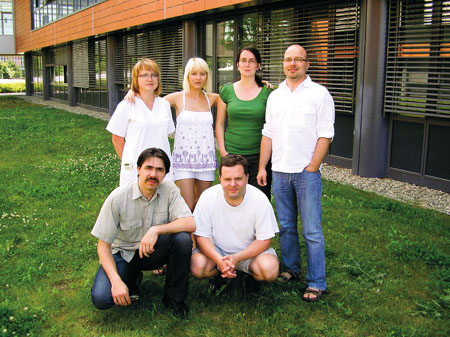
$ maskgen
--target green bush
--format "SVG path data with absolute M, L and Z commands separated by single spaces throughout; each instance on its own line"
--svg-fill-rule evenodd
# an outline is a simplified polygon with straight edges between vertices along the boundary
M 21 83 L 15 82 L 17 83 L 0 83 L 0 93 L 12 93 L 25 92 L 26 88 L 25 86 L 25 82 Z

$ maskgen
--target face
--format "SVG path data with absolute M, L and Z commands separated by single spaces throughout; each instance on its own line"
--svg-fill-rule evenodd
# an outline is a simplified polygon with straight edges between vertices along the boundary
M 162 159 L 154 157 L 151 157 L 146 159 L 140 168 L 138 166 L 138 176 L 139 187 L 143 190 L 150 192 L 155 190 L 163 180 L 166 173 L 164 163 Z
M 257 62 L 255 55 L 251 52 L 247 50 L 245 50 L 241 52 L 239 59 L 238 65 L 238 69 L 242 77 L 243 76 L 254 76 L 256 72 L 259 68 L 261 64 Z
M 230 167 L 222 166 L 222 170 L 220 178 L 220 182 L 224 191 L 226 201 L 237 201 L 242 200 L 245 194 L 246 188 L 248 181 L 248 175 L 244 175 L 244 169 L 242 165 L 237 165 Z
M 150 91 L 152 92 L 156 90 L 158 86 L 158 82 L 159 78 L 158 74 L 157 74 L 150 70 L 141 70 L 139 73 L 138 77 L 139 91 Z
M 200 69 L 194 69 L 189 73 L 188 77 L 189 83 L 192 88 L 201 89 L 205 84 L 207 80 L 207 73 L 204 71 Z
M 309 66 L 309 61 L 304 61 L 307 57 L 306 51 L 301 47 L 297 45 L 294 45 L 289 47 L 286 51 L 284 55 L 284 59 L 288 58 L 292 61 L 289 62 L 283 61 L 283 69 L 286 76 L 289 79 L 300 81 L 304 80 L 306 77 L 306 72 Z M 301 61 L 295 61 L 296 58 L 303 60 Z

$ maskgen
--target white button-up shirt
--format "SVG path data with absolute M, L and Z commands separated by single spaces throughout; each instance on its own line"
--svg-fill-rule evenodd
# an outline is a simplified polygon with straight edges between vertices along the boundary
M 309 165 L 313 156 L 318 139 L 322 137 L 327 138 L 334 138 L 334 126 L 335 110 L 333 98 L 325 87 L 312 81 L 308 75 L 305 80 L 292 92 L 287 85 L 286 80 L 269 96 L 266 108 L 266 122 L 261 133 L 272 140 L 272 171 L 288 173 L 300 173 Z

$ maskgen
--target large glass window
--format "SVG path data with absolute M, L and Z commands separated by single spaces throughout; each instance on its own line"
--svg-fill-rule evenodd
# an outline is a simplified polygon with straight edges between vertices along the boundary
M 12 4 L 12 0 L 1 0 L 0 3 L 0 35 L 13 35 L 13 23 Z
M 33 21 L 32 24 L 32 29 L 36 29 L 72 14 L 76 12 L 106 0 L 31 0 L 31 9 Z

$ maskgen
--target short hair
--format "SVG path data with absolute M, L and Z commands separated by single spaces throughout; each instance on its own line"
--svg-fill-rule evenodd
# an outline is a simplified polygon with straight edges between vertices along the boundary
M 194 70 L 200 70 L 206 72 L 207 76 L 207 78 L 203 86 L 203 88 L 205 91 L 208 86 L 210 78 L 210 70 L 208 65 L 204 59 L 198 57 L 194 57 L 189 59 L 185 67 L 185 69 L 183 79 L 183 88 L 186 93 L 189 93 L 190 91 L 189 74 Z
M 144 162 L 149 158 L 158 158 L 162 160 L 165 168 L 166 174 L 169 172 L 171 164 L 170 165 L 170 160 L 167 154 L 162 149 L 153 147 L 152 148 L 148 148 L 143 151 L 139 156 L 137 162 L 137 167 L 141 168 Z
M 135 94 L 139 94 L 139 84 L 138 80 L 139 74 L 142 70 L 150 71 L 158 75 L 158 86 L 155 90 L 154 94 L 158 97 L 162 90 L 161 78 L 161 74 L 159 68 L 157 64 L 154 60 L 148 58 L 144 58 L 137 62 L 134 66 L 132 70 L 132 82 L 131 89 Z
M 248 175 L 248 162 L 244 156 L 236 154 L 227 154 L 226 156 L 221 159 L 221 162 L 219 168 L 219 176 L 221 176 L 222 172 L 222 168 L 223 166 L 228 167 L 233 167 L 237 165 L 239 165 L 243 166 L 245 176 L 246 175 Z

